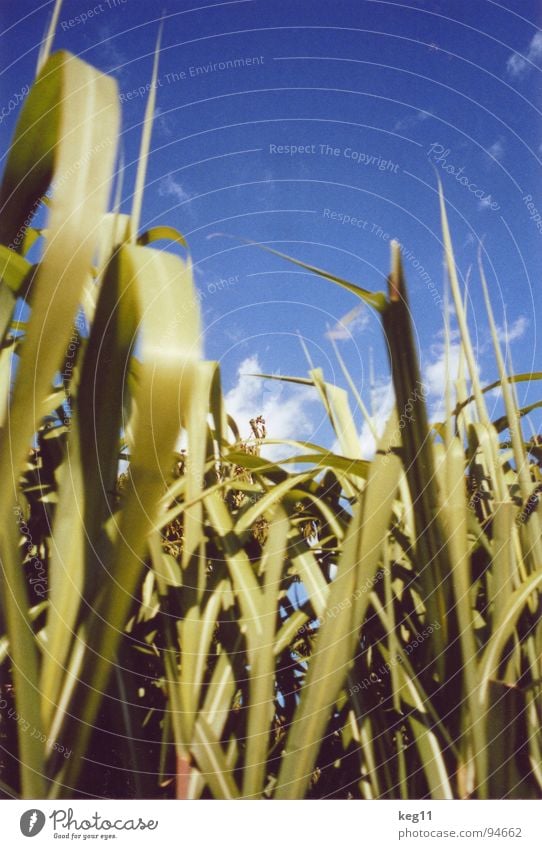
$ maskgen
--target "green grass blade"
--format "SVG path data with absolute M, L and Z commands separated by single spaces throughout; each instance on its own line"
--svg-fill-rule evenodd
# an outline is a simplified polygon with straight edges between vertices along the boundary
M 132 243 L 136 243 L 140 223 L 149 152 L 154 119 L 160 50 L 163 26 L 163 21 L 160 26 L 154 53 L 153 68 L 144 118 L 135 184 L 130 222 Z
M 315 649 L 301 693 L 301 699 L 288 735 L 286 750 L 279 774 L 275 799 L 299 799 L 305 795 L 331 712 L 347 676 L 358 641 L 359 632 L 369 601 L 368 593 L 361 592 L 356 599 L 355 592 L 365 582 L 372 579 L 379 563 L 400 476 L 400 461 L 396 455 L 378 454 L 370 469 L 363 501 L 357 506 L 346 538 L 338 568 L 338 573 L 329 590 L 328 608 L 338 608 L 338 616 L 324 618 L 317 637 Z M 392 417 L 381 444 L 388 445 L 397 421 Z
M 302 268 L 307 271 L 337 284 L 351 293 L 357 296 L 370 306 L 380 312 L 384 310 L 386 302 L 385 294 L 381 292 L 373 293 L 331 273 L 291 257 L 283 253 L 271 248 L 264 244 L 244 239 L 240 239 L 243 243 L 256 247 Z M 224 236 L 228 234 L 217 233 L 213 236 Z
M 71 698 L 63 698 L 52 723 L 51 742 L 60 737 L 74 737 L 74 753 L 83 751 L 107 681 L 142 571 L 148 535 L 154 527 L 165 482 L 170 474 L 173 451 L 180 427 L 179 411 L 184 415 L 190 403 L 194 375 L 193 368 L 199 354 L 199 325 L 190 267 L 174 256 L 139 247 L 125 246 L 126 272 L 137 294 L 138 311 L 141 321 L 139 381 L 134 399 L 133 446 L 129 479 L 123 507 L 117 522 L 117 531 L 107 575 L 89 625 L 86 640 L 89 649 L 81 654 L 77 667 L 79 679 Z M 176 321 L 177 311 L 188 302 L 193 302 L 193 320 L 180 330 Z M 75 780 L 80 764 L 75 754 L 67 764 L 63 779 L 67 786 Z M 69 690 L 72 684 L 67 680 L 65 686 Z
M 262 795 L 266 777 L 267 755 L 274 710 L 275 684 L 275 634 L 280 580 L 284 564 L 289 527 L 288 517 L 278 506 L 269 518 L 269 535 L 263 552 L 260 570 L 264 577 L 262 605 L 262 632 L 258 638 L 249 640 L 248 659 L 250 666 L 249 701 L 248 708 L 247 733 L 243 780 L 243 798 L 258 798 Z

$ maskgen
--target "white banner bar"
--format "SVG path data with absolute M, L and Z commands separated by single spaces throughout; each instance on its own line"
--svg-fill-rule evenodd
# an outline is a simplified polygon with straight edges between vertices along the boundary
M 36 849 L 77 843 L 81 845 L 144 846 L 183 849 L 190 846 L 223 849 L 243 849 L 252 845 L 260 849 L 331 848 L 346 839 L 352 849 L 376 845 L 377 849 L 444 846 L 471 849 L 506 846 L 521 849 L 539 849 L 542 844 L 540 829 L 542 803 L 537 801 L 491 801 L 485 802 L 305 801 L 295 802 L 251 801 L 233 802 L 211 801 L 183 802 L 168 801 L 85 800 L 81 801 L 0 801 L 1 833 L 0 845 L 11 848 L 33 845 Z

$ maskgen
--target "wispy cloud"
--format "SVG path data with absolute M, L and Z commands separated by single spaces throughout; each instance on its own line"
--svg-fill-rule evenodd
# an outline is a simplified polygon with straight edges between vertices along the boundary
M 433 359 L 426 364 L 423 371 L 424 382 L 429 396 L 434 399 L 444 396 L 446 387 L 448 380 L 455 380 L 458 370 L 460 354 L 460 343 L 452 343 L 449 348 L 448 359 L 446 359 L 446 354 L 443 346 L 439 349 L 433 348 Z
M 156 125 L 165 137 L 172 138 L 173 132 L 172 123 L 170 117 L 161 107 L 157 106 L 154 112 L 155 125 Z
M 341 341 L 351 339 L 353 335 L 360 332 L 366 328 L 370 320 L 367 308 L 362 305 L 358 305 L 337 321 L 335 325 L 327 330 L 325 337 L 330 340 Z
M 461 353 L 460 332 L 452 327 L 450 334 L 450 343 L 447 357 L 443 331 L 439 331 L 435 336 L 435 341 L 426 353 L 422 365 L 422 378 L 425 389 L 429 418 L 431 422 L 443 421 L 445 414 L 446 385 L 450 382 L 452 404 L 456 402 L 454 382 L 457 378 Z M 375 411 L 373 423 L 379 436 L 381 435 L 395 402 L 392 383 L 388 380 L 379 382 L 373 390 L 373 406 Z M 529 325 L 528 319 L 522 315 L 506 327 L 497 327 L 498 340 L 507 344 L 521 339 L 525 334 Z M 360 445 L 363 458 L 370 459 L 374 454 L 376 445 L 369 425 L 365 422 L 362 427 L 360 437 Z M 498 399 L 501 393 L 499 388 L 489 394 L 493 399 Z M 470 383 L 466 368 L 467 382 Z
M 113 73 L 117 76 L 121 76 L 125 71 L 125 67 L 129 60 L 129 56 L 119 47 L 118 40 L 118 35 L 110 25 L 106 24 L 102 24 L 98 30 L 98 41 L 96 46 L 100 57 L 100 66 L 105 73 Z
M 414 115 L 410 114 L 396 122 L 393 127 L 394 132 L 398 132 L 404 130 L 414 127 L 432 117 L 432 114 L 424 110 L 419 110 Z
M 457 377 L 459 366 L 461 346 L 459 341 L 460 333 L 453 329 L 450 335 L 450 343 L 447 356 L 446 352 L 446 345 L 440 332 L 436 337 L 437 341 L 431 347 L 422 365 L 422 377 L 425 387 L 429 418 L 432 422 L 442 420 L 445 414 L 446 387 L 450 381 L 451 385 L 452 404 L 455 402 L 455 393 L 453 384 Z
M 380 438 L 383 432 L 395 402 L 394 392 L 391 380 L 388 380 L 377 383 L 372 392 L 372 405 L 374 409 L 374 414 L 372 418 L 372 424 Z M 371 429 L 368 423 L 364 420 L 360 435 L 360 442 L 361 456 L 365 459 L 371 459 L 375 453 L 376 445 Z
M 242 435 L 249 433 L 249 420 L 261 414 L 265 419 L 268 437 L 272 439 L 299 439 L 310 437 L 315 428 L 308 407 L 318 401 L 316 394 L 310 388 L 288 384 L 275 380 L 266 380 L 252 375 L 264 372 L 257 353 L 245 358 L 238 366 L 235 386 L 225 395 L 225 408 L 236 422 Z M 262 446 L 262 455 L 273 460 L 277 460 L 293 453 L 291 447 L 271 446 Z
M 524 336 L 529 325 L 528 319 L 524 316 L 520 316 L 511 323 L 497 329 L 497 335 L 500 342 L 507 344 L 519 340 Z
M 506 64 L 506 69 L 509 75 L 513 78 L 519 78 L 524 76 L 532 70 L 532 63 L 535 63 L 542 58 L 542 31 L 537 31 L 530 42 L 523 54 L 517 52 L 510 55 Z
M 491 204 L 495 201 L 490 194 L 479 200 L 478 207 L 479 210 L 483 211 L 491 208 Z
M 170 173 L 161 179 L 158 190 L 160 196 L 172 196 L 176 198 L 180 204 L 190 199 L 190 195 L 179 181 L 175 179 L 173 175 Z
M 487 149 L 488 155 L 493 159 L 500 161 L 504 158 L 505 150 L 504 143 L 502 139 L 498 139 L 490 145 Z

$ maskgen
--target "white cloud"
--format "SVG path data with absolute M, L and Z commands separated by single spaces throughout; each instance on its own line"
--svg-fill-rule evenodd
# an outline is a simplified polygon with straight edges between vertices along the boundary
M 429 358 L 422 366 L 422 376 L 426 392 L 426 398 L 430 422 L 442 420 L 445 415 L 446 387 L 449 381 L 451 385 L 451 404 L 455 404 L 455 392 L 453 384 L 457 377 L 459 365 L 461 347 L 458 340 L 459 334 L 454 331 L 451 335 L 451 341 L 447 358 L 444 344 L 438 343 L 431 347 Z
M 225 408 L 236 422 L 242 436 L 250 434 L 249 420 L 261 414 L 265 420 L 268 439 L 305 439 L 311 436 L 315 428 L 308 411 L 308 405 L 318 400 L 316 393 L 310 388 L 252 376 L 263 372 L 258 355 L 254 354 L 244 359 L 238 367 L 236 383 L 225 397 Z M 277 446 L 262 446 L 262 455 L 275 461 L 294 453 L 292 448 Z
M 425 396 L 430 422 L 441 421 L 445 416 L 446 385 L 448 380 L 452 383 L 451 390 L 452 406 L 455 402 L 455 393 L 453 385 L 458 372 L 460 353 L 460 345 L 457 340 L 457 334 L 453 332 L 448 359 L 446 359 L 444 346 L 440 341 L 432 346 L 429 356 L 422 367 L 422 379 L 425 390 Z M 373 419 L 378 435 L 381 436 L 395 402 L 393 387 L 391 381 L 379 383 L 373 391 L 373 405 L 375 412 Z M 374 454 L 376 446 L 369 425 L 364 422 L 360 436 L 361 453 L 363 458 L 370 459 Z
M 154 120 L 159 129 L 165 137 L 171 138 L 173 134 L 172 124 L 170 118 L 169 114 L 165 113 L 162 107 L 156 106 L 154 113 Z
M 488 155 L 494 159 L 498 161 L 502 160 L 504 156 L 505 150 L 504 144 L 501 138 L 492 143 L 487 150 Z
M 117 37 L 118 35 L 111 26 L 103 24 L 98 29 L 98 40 L 96 45 L 100 58 L 100 67 L 108 74 L 114 73 L 118 76 L 122 76 L 126 71 L 126 66 L 129 62 L 129 57 L 119 46 Z
M 491 205 L 495 202 L 491 194 L 488 195 L 481 199 L 478 204 L 478 210 L 485 210 L 491 208 Z
M 372 422 L 379 438 L 383 432 L 395 402 L 394 394 L 391 380 L 377 384 L 373 389 L 372 406 L 374 410 L 374 414 Z M 365 459 L 371 459 L 375 452 L 376 444 L 369 425 L 364 420 L 360 435 L 360 442 L 361 456 Z
M 433 352 L 436 357 L 426 365 L 423 371 L 424 382 L 429 396 L 436 398 L 440 396 L 444 396 L 446 385 L 448 380 L 455 380 L 458 370 L 460 353 L 460 345 L 457 343 L 452 343 L 449 349 L 448 360 L 446 360 L 446 356 L 444 348 L 439 348 L 438 353 L 434 347 Z
M 458 341 L 458 333 L 454 329 L 451 334 L 451 341 L 448 361 L 446 360 L 444 344 L 440 341 L 436 342 L 431 348 L 426 361 L 422 366 L 422 379 L 425 390 L 425 396 L 430 423 L 441 420 L 445 417 L 445 395 L 447 380 L 455 381 L 458 371 L 460 352 L 460 345 Z M 378 436 L 382 434 L 394 405 L 395 399 L 392 382 L 390 380 L 380 382 L 373 390 L 372 406 L 375 412 L 373 420 Z M 376 446 L 369 425 L 364 421 L 360 436 L 361 456 L 366 459 L 370 459 L 374 454 Z M 452 384 L 452 404 L 455 404 L 455 392 Z M 439 333 L 437 339 L 441 339 L 443 334 Z
M 358 305 L 337 321 L 335 325 L 327 330 L 325 337 L 331 340 L 342 341 L 351 339 L 356 332 L 360 332 L 366 328 L 370 320 L 367 308 L 362 305 Z
M 453 329 L 450 335 L 451 341 L 448 358 L 446 360 L 445 347 L 442 341 L 442 333 L 437 334 L 436 338 L 438 341 L 431 347 L 429 355 L 422 369 L 423 379 L 426 390 L 430 421 L 442 420 L 445 415 L 445 397 L 447 381 L 451 381 L 452 403 L 455 404 L 455 392 L 453 384 L 457 377 L 460 358 L 460 336 L 459 331 Z M 497 327 L 497 333 L 499 341 L 507 344 L 520 339 L 524 336 L 529 324 L 526 316 L 520 316 L 505 328 Z M 465 373 L 469 384 L 468 370 L 465 365 Z
M 171 173 L 170 173 L 161 179 L 158 190 L 160 196 L 173 196 L 181 203 L 182 203 L 190 199 L 190 195 L 184 188 L 181 183 L 176 180 Z
M 524 336 L 529 324 L 528 319 L 524 316 L 519 316 L 516 320 L 504 327 L 497 327 L 497 336 L 499 341 L 506 344 L 519 340 Z
M 411 114 L 399 120 L 395 123 L 393 129 L 395 133 L 416 126 L 421 123 L 432 117 L 432 114 L 424 110 L 419 110 L 413 115 Z
M 228 340 L 236 345 L 241 342 L 246 338 L 246 328 L 242 327 L 241 324 L 236 323 L 232 323 L 224 329 L 224 335 Z
M 517 52 L 510 55 L 507 61 L 506 68 L 509 75 L 514 78 L 518 78 L 524 76 L 532 70 L 532 65 L 529 63 L 534 63 L 542 58 L 542 31 L 537 31 L 528 46 L 523 55 Z
M 446 414 L 446 385 L 450 383 L 452 407 L 456 402 L 454 383 L 458 374 L 461 348 L 459 331 L 453 327 L 450 332 L 450 343 L 448 357 L 446 357 L 443 331 L 439 331 L 435 336 L 435 342 L 431 347 L 422 364 L 422 377 L 430 422 L 442 421 Z M 380 437 L 395 402 L 392 382 L 380 382 L 373 391 L 373 407 L 375 411 L 373 422 Z M 526 316 L 520 316 L 505 328 L 497 328 L 499 341 L 509 343 L 523 337 L 529 325 Z M 370 427 L 364 422 L 360 436 L 361 456 L 369 460 L 374 454 L 375 444 Z M 493 392 L 487 394 L 497 399 L 501 396 L 501 392 L 498 388 Z M 465 363 L 466 386 L 470 386 L 468 371 Z
M 525 71 L 527 67 L 527 63 L 525 59 L 518 53 L 514 53 L 509 56 L 506 67 L 508 72 L 510 76 L 515 77 L 521 76 Z

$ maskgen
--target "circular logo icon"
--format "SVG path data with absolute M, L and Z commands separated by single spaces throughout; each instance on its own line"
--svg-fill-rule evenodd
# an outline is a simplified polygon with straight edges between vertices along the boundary
M 29 837 L 35 836 L 41 832 L 45 824 L 45 815 L 41 810 L 35 809 L 30 809 L 23 813 L 20 819 L 20 828 L 23 835 Z

